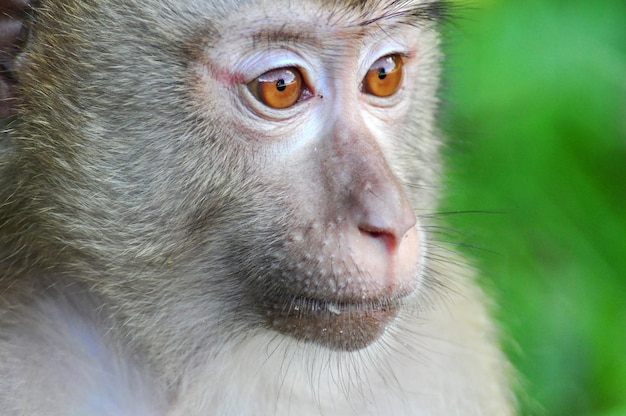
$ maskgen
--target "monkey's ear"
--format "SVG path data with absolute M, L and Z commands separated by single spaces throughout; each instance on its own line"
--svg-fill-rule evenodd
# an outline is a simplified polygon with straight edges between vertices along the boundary
M 30 12 L 36 0 L 0 0 L 0 120 L 14 115 L 19 101 L 17 85 L 18 79 L 15 69 L 15 60 L 24 44 L 27 38 L 28 32 L 28 26 L 27 22 L 30 20 Z

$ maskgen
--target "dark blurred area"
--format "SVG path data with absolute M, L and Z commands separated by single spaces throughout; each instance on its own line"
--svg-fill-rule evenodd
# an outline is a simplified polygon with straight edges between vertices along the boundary
M 479 1 L 473 3 L 457 2 L 456 18 L 446 27 L 445 49 L 448 54 L 443 92 L 444 108 L 442 124 L 447 137 L 448 192 L 443 211 L 462 211 L 449 217 L 451 225 L 462 231 L 455 237 L 461 249 L 474 259 L 486 289 L 496 300 L 495 314 L 502 324 L 505 348 L 520 373 L 520 402 L 522 415 L 626 415 L 626 0 Z

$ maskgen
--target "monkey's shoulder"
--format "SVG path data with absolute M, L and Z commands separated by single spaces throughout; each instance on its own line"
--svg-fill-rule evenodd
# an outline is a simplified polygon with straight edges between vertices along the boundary
M 0 303 L 0 375 L 0 405 L 5 415 L 111 415 L 163 415 L 160 396 L 150 380 L 114 340 L 90 307 L 67 297 L 49 296 L 30 301 L 21 305 L 12 304 L 6 300 Z

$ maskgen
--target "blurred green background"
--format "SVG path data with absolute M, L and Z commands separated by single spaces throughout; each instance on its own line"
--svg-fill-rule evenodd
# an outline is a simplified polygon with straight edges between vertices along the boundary
M 452 225 L 462 231 L 455 238 L 480 268 L 482 281 L 499 305 L 495 312 L 503 327 L 506 350 L 520 373 L 522 415 L 626 415 L 626 0 L 477 0 L 472 3 L 461 2 L 452 23 L 446 27 L 446 68 L 444 88 L 444 129 L 449 138 L 446 154 L 449 171 L 449 191 L 443 211 L 483 211 L 448 216 Z

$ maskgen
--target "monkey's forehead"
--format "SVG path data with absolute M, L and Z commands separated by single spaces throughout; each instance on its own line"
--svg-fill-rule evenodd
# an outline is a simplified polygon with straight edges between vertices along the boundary
M 327 43 L 340 42 L 343 37 L 353 44 L 368 37 L 382 37 L 389 38 L 410 28 L 433 32 L 437 22 L 446 16 L 447 10 L 444 2 L 416 0 L 412 1 L 348 0 L 315 0 L 304 2 L 295 2 L 288 0 L 258 0 L 247 2 L 234 2 L 225 8 L 214 8 L 214 4 L 205 6 L 213 9 L 198 13 L 201 15 L 212 16 L 210 24 L 204 26 L 200 23 L 194 26 L 204 33 L 196 32 L 193 37 L 196 41 L 202 39 L 202 43 L 210 49 L 215 45 L 227 43 L 242 45 L 247 41 L 254 48 L 275 44 L 309 44 L 324 48 Z
M 240 20 L 256 23 L 260 20 L 279 20 L 283 22 L 305 20 L 321 28 L 326 27 L 366 28 L 373 25 L 385 26 L 389 25 L 406 24 L 417 26 L 429 26 L 447 17 L 449 9 L 445 0 L 321 0 L 296 1 L 288 0 L 260 0 L 232 1 L 222 0 L 197 2 L 192 0 L 179 1 L 174 4 L 167 0 L 146 0 L 146 2 L 155 3 L 157 7 L 141 7 L 146 9 L 159 10 L 166 13 L 175 10 L 180 14 L 188 16 L 192 20 L 199 18 L 212 26 L 222 27 L 236 17 Z
M 422 26 L 431 24 L 445 18 L 449 9 L 447 2 L 438 0 L 410 0 L 400 1 L 378 0 L 314 0 L 294 2 L 290 0 L 254 0 L 252 1 L 217 2 L 220 6 L 216 7 L 214 2 L 207 6 L 214 9 L 208 13 L 221 20 L 232 16 L 234 12 L 255 21 L 262 19 L 268 20 L 279 19 L 284 23 L 291 18 L 295 21 L 304 19 L 320 27 L 359 27 L 363 28 L 373 25 L 390 25 L 405 24 Z

